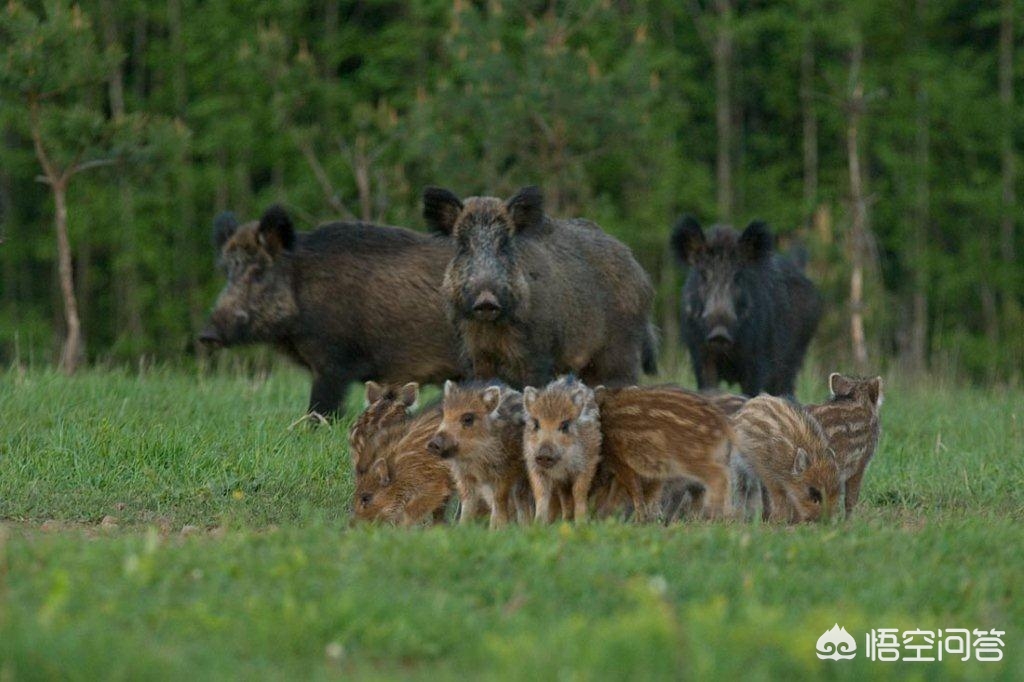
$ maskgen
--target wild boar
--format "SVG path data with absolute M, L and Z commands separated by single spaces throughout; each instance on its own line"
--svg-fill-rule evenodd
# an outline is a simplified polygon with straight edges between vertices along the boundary
M 851 377 L 833 373 L 829 378 L 831 397 L 827 402 L 817 405 L 809 405 L 805 408 L 821 425 L 836 456 L 843 488 L 845 513 L 849 517 L 858 501 L 864 474 L 876 451 L 880 433 L 880 408 L 883 401 L 881 376 L 868 379 Z
M 526 422 L 523 435 L 523 452 L 535 503 L 535 519 L 546 523 L 552 521 L 552 495 L 557 495 L 564 520 L 584 521 L 587 516 L 589 492 L 600 460 L 601 432 L 599 413 L 593 391 L 572 377 L 562 377 L 541 390 L 531 387 L 524 388 L 523 399 Z
M 689 350 L 700 390 L 714 387 L 722 380 L 739 384 L 743 392 L 752 396 L 765 392 L 774 395 L 793 395 L 796 376 L 820 318 L 822 304 L 816 288 L 791 260 L 774 252 L 773 236 L 765 222 L 751 222 L 741 235 L 728 227 L 717 227 L 707 238 L 698 222 L 691 216 L 684 216 L 677 224 L 672 235 L 672 247 L 679 260 L 689 266 L 689 273 L 682 292 L 681 321 L 682 336 Z
M 529 485 L 522 453 L 523 429 L 522 394 L 505 386 L 477 383 L 459 385 L 447 380 L 444 387 L 442 422 L 427 446 L 432 454 L 448 461 L 461 503 L 460 523 L 465 523 L 477 514 L 482 500 L 490 512 L 490 528 L 504 527 L 510 520 L 526 520 L 521 517 L 530 509 Z
M 795 522 L 812 521 L 831 517 L 837 504 L 840 487 L 839 472 L 834 454 L 831 450 L 824 432 L 818 422 L 799 406 L 783 398 L 761 395 L 750 400 L 733 418 L 737 446 L 742 459 L 738 464 L 749 467 L 759 480 L 762 488 L 763 515 L 766 520 Z
M 350 426 L 348 435 L 349 449 L 354 475 L 357 479 L 366 473 L 370 466 L 379 457 L 379 451 L 389 440 L 396 440 L 405 435 L 407 422 L 412 418 L 412 410 L 418 401 L 419 387 L 417 383 L 411 381 L 400 388 L 368 381 L 365 386 L 365 409 Z
M 377 521 L 406 526 L 415 525 L 432 518 L 436 521 L 443 520 L 445 508 L 452 491 L 452 485 L 449 468 L 434 455 L 427 451 L 427 443 L 433 436 L 441 421 L 441 409 L 428 409 L 402 426 L 392 427 L 405 431 L 402 437 L 385 444 L 376 451 L 377 456 L 364 475 L 358 477 L 353 497 L 353 512 L 358 520 Z
M 398 383 L 411 380 L 436 383 L 460 375 L 458 343 L 453 326 L 448 320 L 439 287 L 454 250 L 449 240 L 400 228 L 353 222 L 329 223 L 307 233 L 297 233 L 286 210 L 274 205 L 259 220 L 239 225 L 232 214 L 222 214 L 215 223 L 215 241 L 219 264 L 228 279 L 199 338 L 211 347 L 268 342 L 311 372 L 313 381 L 308 410 L 328 417 L 339 414 L 349 382 L 371 380 Z
M 732 430 L 726 416 L 703 396 L 675 387 L 634 387 L 614 389 L 600 387 L 595 391 L 600 411 L 602 438 L 601 454 L 616 482 L 626 490 L 633 502 L 635 518 L 640 521 L 649 520 L 659 512 L 662 481 L 684 478 L 703 485 L 701 508 L 708 517 L 726 516 L 730 506 L 730 455 L 732 448 Z
M 649 320 L 654 293 L 650 279 L 625 245 L 603 232 L 596 224 L 583 220 L 557 220 L 544 215 L 542 194 L 537 187 L 525 187 L 505 202 L 493 197 L 472 197 L 463 201 L 450 191 L 431 187 L 424 191 L 424 218 L 434 231 L 452 237 L 455 252 L 444 274 L 443 290 L 450 317 L 457 329 L 475 377 L 482 379 L 498 378 L 516 387 L 544 385 L 558 374 L 573 373 L 589 384 L 635 383 L 642 370 L 652 373 L 656 370 L 656 335 Z

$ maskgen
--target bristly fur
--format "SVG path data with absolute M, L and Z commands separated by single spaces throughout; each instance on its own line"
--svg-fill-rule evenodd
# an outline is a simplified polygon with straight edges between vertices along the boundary
M 635 384 L 643 368 L 655 368 L 656 339 L 649 321 L 654 291 L 649 279 L 628 248 L 585 220 L 556 220 L 544 215 L 542 194 L 537 187 L 524 188 L 506 202 L 494 197 L 470 197 L 462 201 L 446 190 L 430 189 L 424 196 L 426 220 L 451 236 L 457 250 L 444 275 L 443 288 L 449 312 L 476 377 L 498 377 L 516 387 L 543 385 L 560 373 L 578 372 L 586 383 Z
M 739 383 L 744 393 L 753 396 L 765 391 L 774 395 L 793 395 L 796 376 L 821 315 L 821 300 L 813 284 L 792 261 L 774 252 L 772 232 L 764 222 L 754 221 L 741 233 L 727 227 L 715 227 L 707 237 L 693 216 L 684 216 L 672 232 L 671 246 L 679 261 L 689 266 L 681 304 L 681 332 L 690 354 L 700 390 L 714 388 L 721 381 Z
M 735 429 L 737 445 L 742 457 L 736 466 L 748 464 L 760 480 L 763 492 L 762 501 L 765 518 L 772 520 L 806 521 L 830 517 L 837 503 L 840 485 L 838 468 L 824 432 L 816 420 L 797 405 L 783 398 L 761 395 L 748 401 L 732 420 Z
M 535 503 L 535 520 L 546 522 L 553 521 L 553 503 L 556 499 L 561 507 L 563 520 L 583 521 L 587 516 L 590 491 L 600 461 L 601 433 L 600 415 L 594 392 L 570 374 L 551 382 L 542 391 L 532 387 L 524 388 L 523 401 L 526 420 L 523 435 L 523 451 Z
M 858 502 L 864 475 L 876 452 L 881 430 L 880 419 L 880 407 L 883 402 L 881 377 L 867 378 L 848 377 L 835 373 L 830 376 L 831 398 L 823 404 L 807 406 L 808 412 L 820 423 L 837 458 L 844 495 L 844 508 L 848 517 Z
M 214 239 L 220 243 L 219 261 L 229 280 L 217 300 L 202 338 L 223 346 L 267 342 L 310 371 L 314 379 L 307 410 L 331 417 L 339 414 L 349 382 L 372 380 L 390 383 L 413 381 L 436 383 L 463 375 L 455 330 L 446 316 L 444 300 L 438 286 L 455 249 L 448 240 L 400 228 L 353 222 L 332 223 L 308 232 L 288 234 L 291 222 L 282 208 L 271 208 L 261 219 L 228 229 L 228 219 L 217 220 Z

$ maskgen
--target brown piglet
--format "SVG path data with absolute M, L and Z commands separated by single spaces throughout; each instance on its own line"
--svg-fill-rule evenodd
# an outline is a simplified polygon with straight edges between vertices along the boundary
M 734 467 L 741 471 L 747 467 L 760 481 L 762 492 L 762 512 L 765 520 L 799 522 L 830 518 L 836 506 L 840 488 L 838 467 L 823 430 L 814 418 L 799 406 L 783 398 L 761 395 L 750 400 L 733 418 L 739 455 L 735 455 Z
M 821 425 L 836 456 L 844 493 L 844 508 L 849 517 L 858 501 L 864 474 L 876 451 L 880 434 L 880 408 L 883 400 L 881 376 L 868 379 L 856 378 L 834 373 L 829 378 L 831 397 L 827 402 L 817 405 L 809 405 L 805 408 Z
M 366 521 L 377 521 L 406 526 L 418 524 L 428 519 L 443 520 L 445 507 L 452 491 L 451 477 L 448 467 L 434 455 L 427 451 L 427 444 L 440 425 L 442 414 L 440 407 L 434 407 L 411 419 L 403 436 L 382 447 L 366 473 L 357 479 L 353 503 L 355 518 Z
M 600 387 L 596 390 L 602 430 L 602 457 L 613 478 L 628 494 L 633 502 L 635 519 L 642 521 L 655 517 L 660 504 L 661 482 L 685 477 L 701 484 L 705 490 L 700 505 L 706 516 L 719 517 L 726 515 L 730 506 L 730 459 L 732 430 L 725 415 L 701 395 L 673 387 L 634 387 L 612 389 Z
M 601 434 L 599 412 L 593 391 L 573 377 L 562 377 L 539 390 L 530 386 L 524 389 L 523 398 L 526 422 L 523 435 L 523 451 L 536 508 L 535 517 L 537 521 L 549 522 L 553 520 L 552 507 L 552 496 L 557 495 L 564 520 L 584 521 L 587 515 L 589 493 L 600 459 Z
M 460 523 L 465 523 L 477 514 L 482 502 L 490 511 L 490 528 L 502 527 L 511 520 L 520 520 L 528 513 L 530 502 L 529 486 L 522 454 L 523 411 L 521 394 L 507 386 L 474 382 L 460 385 L 448 380 L 444 388 L 442 421 L 427 446 L 430 452 L 448 462 L 461 502 Z
M 399 387 L 368 381 L 365 385 L 365 408 L 351 425 L 348 434 L 349 449 L 354 475 L 357 480 L 368 471 L 371 465 L 378 457 L 378 450 L 405 435 L 407 423 L 412 417 L 412 411 L 418 399 L 419 386 L 414 381 Z

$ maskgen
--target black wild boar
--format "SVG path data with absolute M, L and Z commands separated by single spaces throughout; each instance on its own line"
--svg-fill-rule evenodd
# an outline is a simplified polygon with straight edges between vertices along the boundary
M 354 222 L 329 223 L 307 233 L 296 233 L 287 212 L 276 206 L 267 210 L 260 220 L 239 225 L 232 214 L 222 214 L 215 222 L 215 244 L 228 282 L 220 294 L 199 340 L 216 347 L 250 343 L 269 343 L 311 371 L 314 378 L 308 410 L 327 416 L 340 412 L 348 382 L 371 380 L 400 384 L 407 381 L 438 382 L 458 375 L 458 344 L 453 327 L 448 320 L 439 287 L 454 250 L 447 240 L 405 229 Z
M 796 376 L 821 315 L 821 300 L 815 287 L 791 260 L 774 252 L 773 237 L 766 223 L 753 222 L 740 234 L 727 227 L 716 227 L 707 238 L 695 218 L 686 215 L 677 223 L 671 238 L 673 250 L 681 261 L 689 266 L 689 274 L 683 289 L 681 323 L 683 337 L 689 349 L 699 389 L 713 388 L 721 380 L 738 383 L 746 395 L 755 396 L 762 392 L 778 395 L 793 395 Z
M 587 220 L 556 220 L 544 215 L 542 194 L 537 187 L 527 187 L 505 202 L 493 197 L 471 197 L 463 201 L 447 189 L 427 188 L 424 193 L 424 218 L 435 231 L 454 237 L 455 253 L 444 275 L 443 292 L 475 376 L 482 379 L 498 378 L 514 386 L 544 385 L 557 374 L 574 373 L 587 383 L 619 384 L 636 382 L 642 370 L 653 373 L 656 368 L 656 337 L 649 319 L 654 292 L 649 278 L 627 247 Z

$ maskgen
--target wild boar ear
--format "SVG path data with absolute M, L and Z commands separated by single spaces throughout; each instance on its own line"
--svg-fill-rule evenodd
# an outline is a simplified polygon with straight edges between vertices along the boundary
M 694 216 L 687 214 L 679 218 L 673 230 L 670 241 L 672 249 L 679 261 L 684 264 L 693 265 L 700 254 L 706 246 L 706 239 L 702 228 Z
M 492 386 L 485 389 L 482 394 L 482 398 L 485 408 L 488 413 L 493 412 L 499 405 L 501 401 L 501 388 L 496 386 Z
M 881 376 L 871 379 L 868 383 L 868 390 L 869 398 L 876 408 L 881 406 L 883 401 L 883 384 Z
M 391 482 L 390 477 L 390 473 L 388 469 L 387 462 L 382 458 L 378 458 L 373 463 L 369 471 L 369 475 L 376 477 L 381 487 L 382 486 L 388 486 Z
M 506 207 L 511 216 L 514 227 L 516 233 L 522 233 L 534 228 L 540 227 L 543 223 L 544 218 L 543 203 L 543 194 L 538 186 L 529 186 L 521 189 L 505 203 Z
M 450 380 L 446 380 L 444 386 L 443 396 L 445 400 L 449 399 L 456 389 L 456 385 L 454 381 Z
M 417 382 L 409 382 L 402 386 L 399 392 L 400 401 L 408 408 L 414 407 L 418 399 L 419 385 Z
M 523 389 L 523 404 L 526 411 L 530 412 L 538 396 L 538 389 L 532 386 L 528 386 Z
M 799 475 L 810 466 L 810 458 L 807 452 L 802 448 L 798 448 L 792 472 L 795 475 Z
M 423 191 L 423 216 L 428 226 L 433 231 L 445 235 L 451 235 L 456 221 L 463 208 L 463 204 L 459 198 L 449 190 L 437 187 L 429 186 Z
M 373 381 L 367 381 L 365 384 L 365 404 L 368 406 L 380 400 L 384 392 L 384 387 Z
M 582 409 L 585 405 L 587 401 L 587 388 L 580 386 L 574 390 L 571 396 L 571 400 L 576 407 Z
M 853 387 L 852 382 L 846 377 L 839 373 L 833 372 L 829 377 L 829 386 L 833 397 L 846 396 L 851 394 Z
M 259 222 L 257 235 L 260 242 L 272 256 L 280 252 L 293 249 L 296 238 L 294 227 L 290 217 L 284 208 L 279 205 L 273 205 L 265 211 Z
M 225 243 L 234 233 L 237 229 L 239 224 L 237 219 L 234 213 L 230 211 L 223 211 L 214 219 L 213 228 L 214 243 L 217 250 L 220 251 Z
M 740 251 L 744 258 L 751 262 L 759 261 L 770 256 L 774 246 L 774 240 L 771 230 L 764 221 L 754 221 L 749 224 L 741 235 L 738 241 Z

